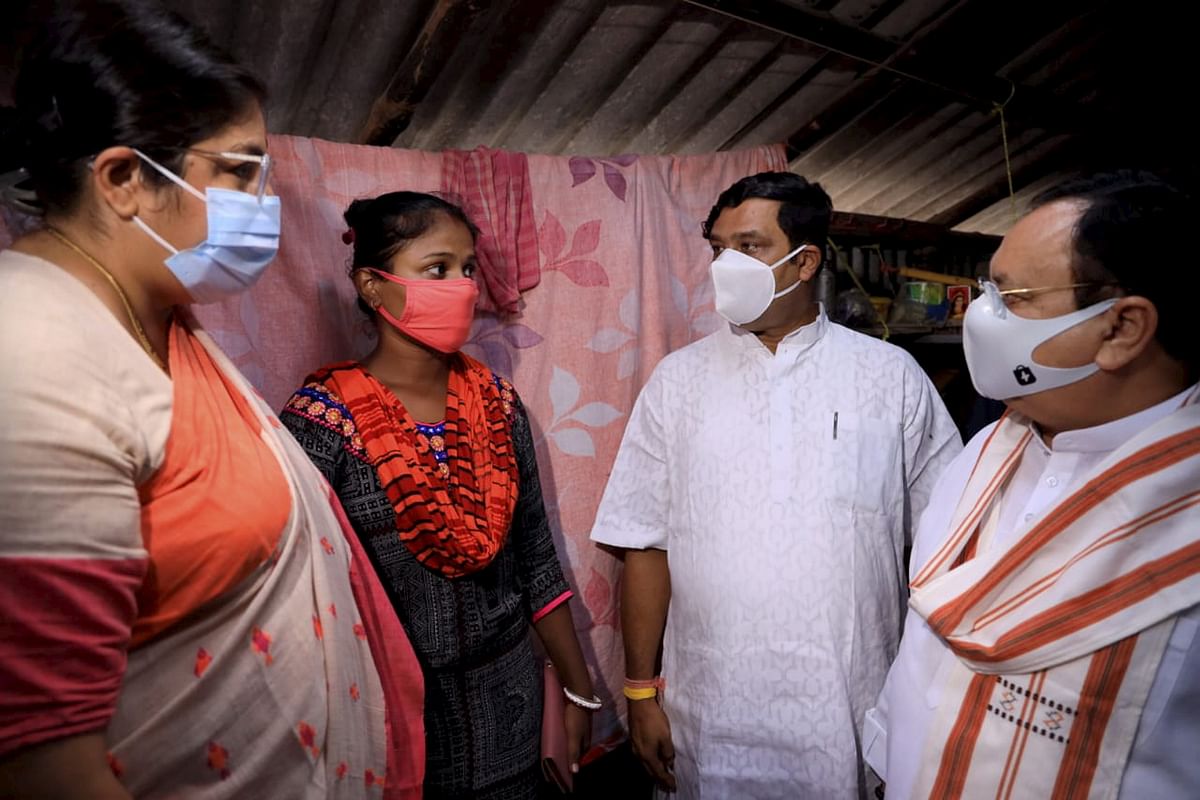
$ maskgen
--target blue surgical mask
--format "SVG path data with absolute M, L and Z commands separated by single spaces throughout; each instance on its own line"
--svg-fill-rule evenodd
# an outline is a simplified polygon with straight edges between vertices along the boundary
M 144 232 L 172 254 L 164 263 L 190 294 L 193 302 L 201 304 L 218 302 L 254 286 L 278 252 L 281 226 L 281 205 L 278 196 L 265 196 L 262 192 L 266 185 L 267 157 L 231 154 L 247 160 L 262 160 L 259 195 L 230 189 L 207 187 L 203 193 L 135 148 L 135 153 L 148 164 L 170 180 L 207 204 L 207 237 L 198 244 L 184 250 L 177 249 L 135 215 L 133 220 Z

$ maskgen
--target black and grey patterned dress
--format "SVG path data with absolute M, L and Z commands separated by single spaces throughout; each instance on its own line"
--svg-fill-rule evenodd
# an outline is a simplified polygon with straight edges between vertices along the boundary
M 465 577 L 450 579 L 420 564 L 396 535 L 394 510 L 360 443 L 348 410 L 322 383 L 308 383 L 290 399 L 281 418 L 335 489 L 356 532 L 372 560 L 421 663 L 426 686 L 425 715 L 427 750 L 425 797 L 524 800 L 538 795 L 541 706 L 539 671 L 529 637 L 530 621 L 538 613 L 570 596 L 556 553 L 544 508 L 530 426 L 520 402 L 513 402 L 512 437 L 519 470 L 519 495 L 508 539 L 489 567 Z M 436 429 L 418 426 L 427 440 L 436 439 Z

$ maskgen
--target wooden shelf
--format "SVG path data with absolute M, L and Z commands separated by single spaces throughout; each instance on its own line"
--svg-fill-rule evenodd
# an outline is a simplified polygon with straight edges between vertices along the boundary
M 904 219 L 834 211 L 831 216 L 829 234 L 833 239 L 843 238 L 872 239 L 889 242 L 888 246 L 903 245 L 908 247 L 936 245 L 995 251 L 1002 237 L 984 234 L 959 232 L 943 225 Z
M 891 339 L 902 338 L 914 344 L 960 344 L 962 340 L 961 333 L 962 329 L 961 322 L 953 322 L 940 325 L 904 324 L 889 325 L 888 330 Z M 880 326 L 871 326 L 863 328 L 853 328 L 858 332 L 877 337 L 882 337 L 886 331 Z

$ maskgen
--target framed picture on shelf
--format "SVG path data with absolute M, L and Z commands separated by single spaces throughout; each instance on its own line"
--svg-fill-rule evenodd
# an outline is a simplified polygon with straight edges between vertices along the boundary
M 966 312 L 968 306 L 971 300 L 971 291 L 969 286 L 961 285 L 947 287 L 947 301 L 949 308 L 948 315 L 948 319 L 953 320 L 962 320 Z

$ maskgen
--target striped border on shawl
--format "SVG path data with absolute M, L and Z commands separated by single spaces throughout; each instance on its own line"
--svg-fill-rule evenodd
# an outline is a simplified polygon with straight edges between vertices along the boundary
M 1033 435 L 1032 431 L 1026 430 L 1004 459 L 1000 467 L 989 481 L 978 499 L 946 542 L 930 559 L 910 584 L 912 589 L 920 588 L 937 576 L 945 564 L 965 550 L 973 552 L 980 522 L 993 501 L 1017 465 L 1024 450 Z M 973 468 L 968 485 L 991 447 L 999 444 L 994 441 L 1004 429 L 1005 418 L 1002 418 L 985 442 Z M 951 562 L 956 565 L 961 564 L 967 557 L 963 557 Z
M 948 638 L 974 607 L 998 587 L 1048 543 L 1068 529 L 1084 515 L 1130 484 L 1200 453 L 1200 429 L 1189 429 L 1140 450 L 1090 481 L 1057 506 L 1004 555 L 984 578 L 957 598 L 934 611 L 926 618 L 929 624 L 942 638 Z
M 1152 561 L 1140 568 L 1037 615 L 1002 636 L 990 647 L 972 645 L 952 640 L 946 640 L 959 656 L 979 663 L 999 663 L 1033 651 L 1065 636 L 1083 629 L 1115 614 L 1182 580 L 1200 573 L 1200 540 L 1185 549 Z
M 1076 721 L 1072 728 L 1072 735 L 1061 763 L 1052 796 L 1053 800 L 1082 800 L 1088 795 L 1097 765 L 1102 741 L 1114 708 L 1116 698 L 1131 662 L 1137 639 L 1133 636 L 1100 651 L 1093 657 L 1081 692 Z
M 957 718 L 947 740 L 949 746 L 944 749 L 940 766 L 929 797 L 938 798 L 957 798 L 962 796 L 976 743 L 988 713 L 987 702 L 993 691 L 995 680 L 994 676 L 976 673 L 972 678 Z

